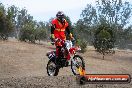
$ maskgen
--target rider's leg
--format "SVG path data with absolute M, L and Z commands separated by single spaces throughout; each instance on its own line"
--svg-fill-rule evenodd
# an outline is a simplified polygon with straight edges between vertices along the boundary
M 61 32 L 60 34 L 60 38 L 64 41 L 65 41 L 66 40 L 66 36 L 64 32 Z M 70 59 L 70 55 L 68 51 L 66 50 L 65 54 L 66 53 L 65 55 L 67 56 L 65 56 L 67 61 L 68 60 Z M 62 41 L 62 45 L 64 45 L 64 42 L 63 42 Z
M 60 46 L 56 46 L 56 58 L 59 58 L 60 54 L 61 48 Z
M 69 60 L 70 60 L 70 54 L 68 52 L 66 59 Z

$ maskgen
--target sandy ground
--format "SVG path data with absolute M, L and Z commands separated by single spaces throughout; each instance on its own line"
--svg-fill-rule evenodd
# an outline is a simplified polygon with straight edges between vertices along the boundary
M 28 87 L 34 88 L 33 86 L 40 88 L 41 87 L 54 87 L 58 88 L 57 87 L 58 84 L 54 81 L 59 79 L 64 80 L 68 77 L 73 78 L 74 81 L 75 81 L 74 77 L 70 75 L 73 75 L 71 71 L 70 67 L 65 68 L 61 69 L 60 70 L 58 77 L 53 78 L 54 77 L 49 77 L 47 76 L 46 67 L 48 60 L 48 59 L 46 56 L 46 52 L 52 50 L 53 46 L 52 46 L 48 43 L 42 44 L 44 45 L 32 44 L 23 42 L 15 41 L 0 41 L 0 85 L 1 83 L 0 88 L 7 87 L 11 88 L 10 87 L 14 88 L 14 87 L 18 88 L 23 86 L 21 85 L 27 83 Z M 86 68 L 86 73 L 89 74 L 128 74 L 132 75 L 132 52 L 122 51 L 115 51 L 117 52 L 113 55 L 107 55 L 103 61 L 102 56 L 103 55 L 101 55 L 90 48 L 92 47 L 88 47 L 88 51 L 85 53 L 79 55 L 83 56 L 85 62 Z M 69 81 L 64 81 L 67 85 L 68 86 L 63 85 L 58 87 L 77 87 L 79 86 L 75 86 L 75 82 L 73 82 L 70 85 Z M 45 82 L 45 86 L 43 85 L 44 80 L 48 80 L 48 77 L 51 82 L 54 78 L 53 83 L 55 83 L 55 86 L 53 85 L 50 86 L 48 82 L 46 81 Z M 118 86 L 117 88 L 119 88 L 132 88 L 132 84 L 123 86 Z M 100 87 L 93 85 L 91 86 L 87 85 L 82 87 L 97 88 L 105 88 L 105 86 L 104 87 Z M 33 83 L 38 83 L 38 80 L 43 80 L 39 83 L 41 84 L 33 84 Z M 29 82 L 29 80 L 31 80 L 34 79 L 34 82 Z M 21 79 L 24 81 L 22 84 L 20 79 Z M 113 88 L 114 88 L 118 85 L 113 85 Z M 13 86 L 15 85 L 14 82 L 16 82 L 17 86 Z M 111 87 L 106 85 L 108 88 L 112 88 Z M 11 85 L 5 85 L 9 83 Z M 7 79 L 9 80 L 4 80 Z M 34 86 L 37 85 L 39 86 Z

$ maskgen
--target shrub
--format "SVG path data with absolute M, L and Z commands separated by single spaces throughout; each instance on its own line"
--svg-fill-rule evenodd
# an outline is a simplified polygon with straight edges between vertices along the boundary
M 33 29 L 22 29 L 21 32 L 20 40 L 23 41 L 27 42 L 28 41 L 34 43 L 35 43 L 35 30 Z
M 77 39 L 77 46 L 78 44 L 81 48 L 81 51 L 79 52 L 83 53 L 86 52 L 87 44 L 87 42 L 83 40 Z
M 111 48 L 112 49 L 114 47 L 115 39 L 113 33 L 113 32 L 108 25 L 105 25 L 101 24 L 97 29 L 95 32 L 95 38 L 93 43 L 95 48 L 97 51 L 98 52 L 102 54 L 103 54 L 103 59 L 105 54 L 105 53 L 109 53 L 108 50 L 109 52 Z

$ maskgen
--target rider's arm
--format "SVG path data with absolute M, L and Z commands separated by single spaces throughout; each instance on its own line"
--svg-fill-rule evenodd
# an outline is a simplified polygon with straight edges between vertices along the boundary
M 70 33 L 70 27 L 68 25 L 66 28 L 66 32 L 67 32 L 69 36 Z
M 51 34 L 54 34 L 55 27 L 56 26 L 52 24 L 51 29 Z
M 72 40 L 73 37 L 72 34 L 70 31 L 70 27 L 68 26 L 66 27 L 66 31 Z
M 51 38 L 50 36 L 52 42 L 53 41 L 54 41 L 55 38 L 54 33 L 55 27 L 52 23 L 51 30 Z

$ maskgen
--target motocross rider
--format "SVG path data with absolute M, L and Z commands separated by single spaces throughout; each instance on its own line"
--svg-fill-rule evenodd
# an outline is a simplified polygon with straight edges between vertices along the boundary
M 58 39 L 60 39 L 65 41 L 66 39 L 66 32 L 70 38 L 71 39 L 73 39 L 72 33 L 70 32 L 70 28 L 68 23 L 64 17 L 65 16 L 63 12 L 62 11 L 58 11 L 56 15 L 56 18 L 52 20 L 51 25 L 52 23 L 51 28 L 51 40 L 55 41 L 53 40 Z M 59 53 L 61 52 L 59 52 L 61 48 L 57 45 L 56 46 L 56 57 L 58 60 L 59 57 Z M 69 59 L 69 57 L 65 58 L 68 59 Z

